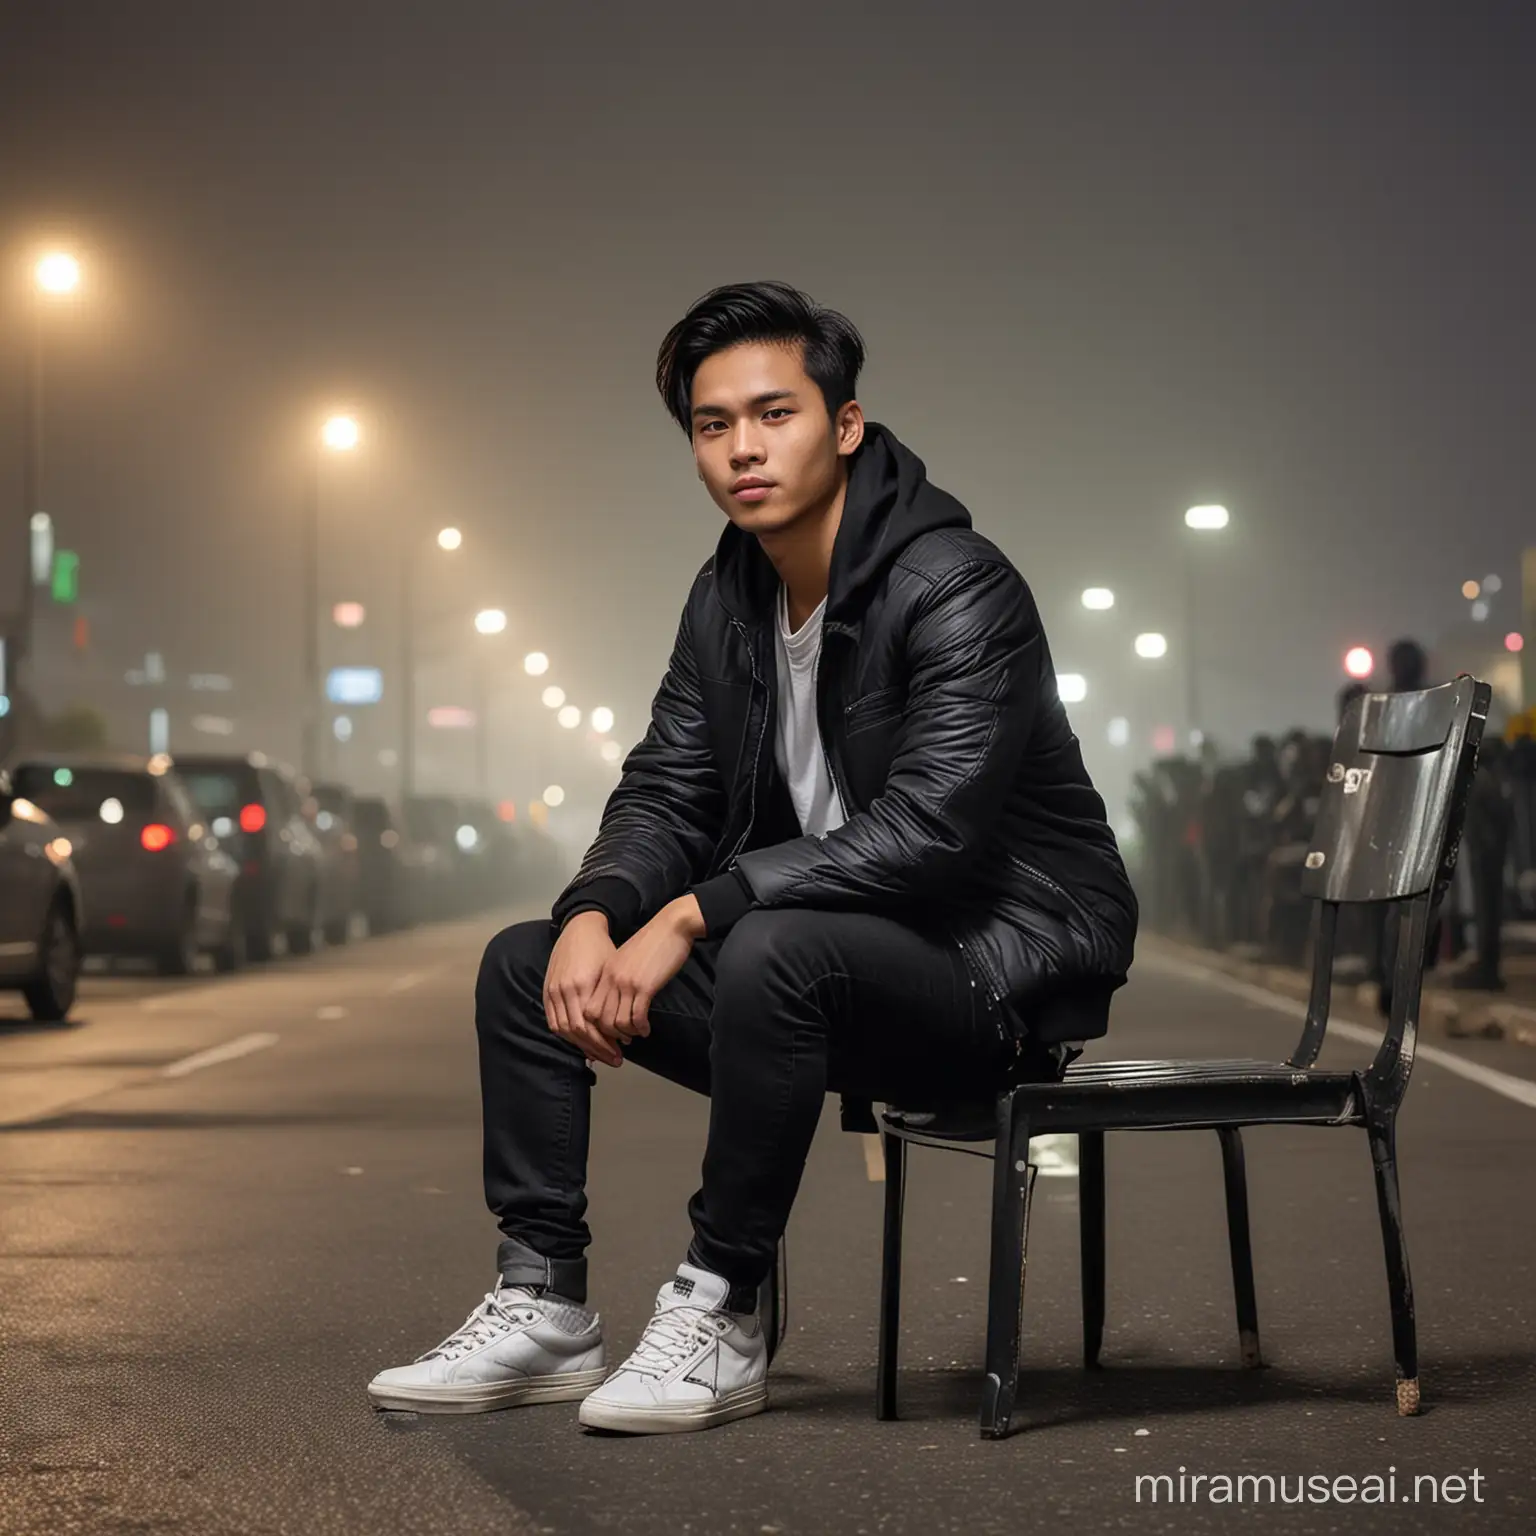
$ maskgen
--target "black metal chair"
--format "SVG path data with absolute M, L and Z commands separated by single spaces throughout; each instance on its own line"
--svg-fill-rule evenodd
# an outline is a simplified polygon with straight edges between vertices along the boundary
M 1241 1127 L 1256 1124 L 1359 1126 L 1369 1137 L 1389 1279 L 1399 1413 L 1415 1414 L 1420 1402 L 1413 1301 L 1395 1163 L 1395 1119 L 1412 1067 L 1427 939 L 1434 909 L 1450 880 L 1490 698 L 1489 686 L 1465 675 L 1453 683 L 1415 693 L 1364 696 L 1348 709 L 1337 734 L 1306 865 L 1305 894 L 1314 901 L 1312 981 L 1304 1028 L 1290 1060 L 1142 1061 L 1082 1064 L 1068 1068 L 1060 1082 L 1008 1082 L 994 1100 L 916 1108 L 885 1106 L 880 1123 L 885 1165 L 885 1219 L 876 1416 L 896 1418 L 905 1149 L 909 1143 L 994 1156 L 982 1436 L 999 1439 L 1009 1433 L 1019 1374 L 1027 1228 L 1035 1171 L 1026 1154 L 1031 1135 L 1074 1132 L 1079 1137 L 1081 1253 L 1085 1367 L 1098 1365 L 1105 1313 L 1105 1132 L 1214 1129 L 1220 1140 L 1242 1364 L 1261 1365 Z M 1390 1018 L 1375 1058 L 1363 1072 L 1323 1071 L 1314 1066 L 1327 1028 L 1336 930 L 1341 904 L 1387 903 L 1400 924 Z

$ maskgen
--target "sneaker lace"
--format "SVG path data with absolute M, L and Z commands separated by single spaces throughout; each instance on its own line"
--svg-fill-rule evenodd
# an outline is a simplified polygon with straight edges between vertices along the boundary
M 640 1374 L 658 1376 L 665 1375 L 693 1353 L 701 1342 L 708 1342 L 712 1336 L 704 1325 L 705 1309 L 682 1306 L 660 1309 L 653 1317 L 624 1368 Z
M 485 1296 L 483 1305 L 473 1311 L 462 1327 L 420 1358 L 426 1360 L 436 1357 L 453 1360 L 508 1332 L 522 1322 L 532 1320 L 532 1312 L 519 1309 L 515 1312 L 506 1299 L 493 1291 Z

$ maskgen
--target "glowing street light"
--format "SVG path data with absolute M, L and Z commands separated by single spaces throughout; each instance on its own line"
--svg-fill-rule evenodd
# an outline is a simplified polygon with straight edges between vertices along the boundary
M 462 532 L 456 527 L 449 526 L 441 529 L 436 536 L 436 541 L 439 548 L 444 551 L 451 552 L 456 551 L 462 546 L 463 538 Z
M 1063 703 L 1075 703 L 1083 701 L 1087 694 L 1087 682 L 1083 675 L 1074 673 L 1062 673 L 1057 676 L 1058 694 Z
M 609 763 L 616 763 L 622 755 L 622 749 L 619 743 L 613 740 L 607 740 L 602 745 L 600 750 L 602 758 Z M 1519 647 L 1512 647 L 1513 650 Z
M 508 622 L 507 614 L 501 609 L 492 608 L 479 611 L 474 618 L 474 627 L 480 634 L 489 636 L 502 633 L 506 630 Z
M 360 427 L 353 417 L 346 415 L 336 415 L 329 418 L 323 425 L 321 434 L 322 442 L 327 449 L 334 452 L 350 452 L 358 447 L 361 436 Z
M 556 685 L 550 685 L 543 690 L 542 701 L 547 708 L 558 709 L 565 704 L 566 698 L 564 690 Z
M 557 718 L 560 727 L 567 729 L 575 729 L 581 722 L 581 710 L 573 704 L 567 704 L 558 711 Z
M 1344 658 L 1344 669 L 1347 675 L 1356 679 L 1364 679 L 1370 677 L 1375 669 L 1375 662 L 1372 652 L 1365 646 L 1357 646 L 1349 649 Z
M 1162 633 L 1149 632 L 1135 636 L 1134 647 L 1136 655 L 1145 659 L 1158 659 L 1164 657 L 1168 650 L 1168 640 Z
M 1108 722 L 1107 733 L 1107 738 L 1110 745 L 1116 747 L 1124 747 L 1128 744 L 1130 737 L 1130 723 L 1125 717 L 1115 717 Z
M 1202 505 L 1189 508 L 1185 514 L 1185 523 L 1191 529 L 1199 531 L 1218 531 L 1227 527 L 1230 519 L 1227 507 L 1219 505 Z
M 614 716 L 611 709 L 600 706 L 591 711 L 590 720 L 591 727 L 600 734 L 605 734 L 612 729 L 614 722 Z
M 43 255 L 38 261 L 34 269 L 35 282 L 39 290 L 54 295 L 63 295 L 71 293 L 80 285 L 81 269 L 78 260 L 68 252 L 53 251 Z
M 543 790 L 542 800 L 543 804 L 552 808 L 557 807 L 562 804 L 565 798 L 565 791 L 559 784 L 552 784 Z
M 1100 587 L 1091 587 L 1083 591 L 1081 601 L 1084 608 L 1097 611 L 1108 610 L 1114 606 L 1115 596 L 1111 589 Z
M 526 673 L 531 676 L 540 676 L 548 671 L 550 663 L 548 656 L 544 653 L 535 650 L 524 657 L 524 668 Z
M 1475 580 L 1469 579 L 1463 583 L 1460 590 L 1463 597 L 1469 601 L 1476 600 L 1481 594 L 1481 585 Z

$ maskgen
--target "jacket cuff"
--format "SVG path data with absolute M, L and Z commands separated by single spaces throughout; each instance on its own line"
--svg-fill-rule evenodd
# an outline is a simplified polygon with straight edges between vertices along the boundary
M 697 900 L 705 926 L 705 937 L 714 938 L 723 934 L 753 907 L 755 897 L 744 873 L 736 866 L 724 873 L 692 887 L 690 892 Z
M 611 934 L 628 933 L 638 925 L 641 902 L 640 894 L 626 879 L 605 875 L 569 892 L 557 904 L 552 918 L 562 930 L 568 920 L 578 912 L 588 910 L 600 910 L 608 917 Z

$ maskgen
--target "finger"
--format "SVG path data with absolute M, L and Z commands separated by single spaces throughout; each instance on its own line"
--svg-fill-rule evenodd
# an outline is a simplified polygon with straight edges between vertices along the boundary
M 546 987 L 544 997 L 546 1018 L 551 1030 L 557 1034 L 564 1035 L 566 1028 L 564 1005 L 558 989 Z
M 634 995 L 631 1018 L 632 1033 L 643 1036 L 650 1036 L 650 1025 L 648 1010 L 653 997 L 649 994 L 641 990 Z
M 595 1023 L 602 1033 L 612 1039 L 623 1026 L 621 1022 L 624 1016 L 624 991 L 621 984 L 616 984 L 610 987 Z
M 581 1019 L 588 1023 L 594 1023 L 600 1015 L 603 1004 L 611 987 L 606 968 L 582 1002 L 580 1012 Z
M 622 1053 L 614 1042 L 604 1038 L 591 1025 L 583 1025 L 583 1048 L 591 1050 L 597 1059 L 612 1067 L 616 1067 L 622 1064 L 623 1058 Z

